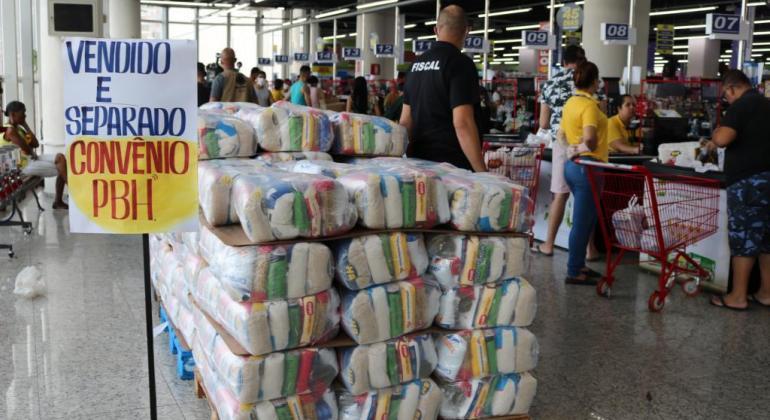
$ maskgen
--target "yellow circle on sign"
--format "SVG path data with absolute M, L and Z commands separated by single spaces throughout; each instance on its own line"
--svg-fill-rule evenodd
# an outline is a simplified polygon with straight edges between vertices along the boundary
M 132 234 L 171 231 L 177 225 L 197 215 L 198 202 L 197 179 L 197 143 L 182 140 L 178 138 L 128 137 L 106 139 L 89 137 L 78 137 L 67 146 L 68 181 L 71 200 L 87 219 L 106 232 Z

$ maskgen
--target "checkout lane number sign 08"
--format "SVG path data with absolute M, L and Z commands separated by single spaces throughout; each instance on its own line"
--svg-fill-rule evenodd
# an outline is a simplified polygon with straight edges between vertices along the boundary
M 522 46 L 534 49 L 552 49 L 552 38 L 548 31 L 522 31 Z
M 350 60 L 358 60 L 362 59 L 361 50 L 360 48 L 348 47 L 343 47 L 342 56 L 343 54 L 343 59 Z
M 623 23 L 601 23 L 600 38 L 605 44 L 626 45 L 634 45 L 636 41 L 636 33 L 635 28 Z
M 741 21 L 740 16 L 736 15 L 711 13 L 706 15 L 706 34 L 710 36 L 711 39 L 723 39 L 738 40 L 746 38 L 747 30 L 747 25 Z

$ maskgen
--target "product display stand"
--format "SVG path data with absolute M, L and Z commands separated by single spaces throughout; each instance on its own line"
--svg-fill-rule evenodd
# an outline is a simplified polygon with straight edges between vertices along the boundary
M 156 389 L 154 363 L 154 351 L 152 317 L 151 280 L 150 263 L 149 234 L 142 234 L 143 250 L 144 282 L 145 296 L 146 337 L 149 384 L 150 412 L 150 419 L 157 420 L 157 412 Z

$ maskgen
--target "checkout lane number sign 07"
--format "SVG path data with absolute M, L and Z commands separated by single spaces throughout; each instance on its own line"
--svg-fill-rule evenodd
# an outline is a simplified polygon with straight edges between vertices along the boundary
M 187 40 L 160 40 L 65 38 L 62 49 L 64 114 L 64 130 L 70 195 L 70 228 L 72 232 L 91 233 L 122 233 L 129 234 L 194 231 L 198 229 L 197 159 L 198 155 L 196 94 L 194 88 L 194 71 L 197 56 L 195 42 Z
M 722 14 L 711 13 L 706 15 L 706 34 L 712 39 L 718 39 L 739 40 L 747 37 L 748 29 L 747 25 L 742 21 L 738 15 Z

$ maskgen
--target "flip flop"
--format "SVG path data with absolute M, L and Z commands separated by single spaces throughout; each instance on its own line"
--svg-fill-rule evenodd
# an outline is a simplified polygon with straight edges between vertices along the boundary
M 749 294 L 747 297 L 749 301 L 753 302 L 759 305 L 760 306 L 767 308 L 770 308 L 770 304 L 766 304 L 762 303 L 759 299 L 758 300 L 755 294 Z
M 597 284 L 597 280 L 594 278 L 587 277 L 586 279 L 582 279 L 575 277 L 567 276 L 565 280 L 566 285 L 567 284 L 574 285 L 595 286 Z
M 535 253 L 533 254 L 538 254 L 547 257 L 551 257 L 554 255 L 553 252 L 547 253 L 541 250 L 540 246 L 542 245 L 540 244 L 537 245 L 531 248 L 531 252 Z
M 722 295 L 711 295 L 713 296 L 709 299 L 709 303 L 713 306 L 739 312 L 745 311 L 749 308 L 748 307 L 744 308 L 733 307 L 726 304 L 724 300 L 724 296 Z M 717 298 L 719 303 L 715 303 L 714 298 Z
M 604 275 L 590 268 L 586 267 L 584 267 L 581 271 L 584 275 L 585 273 L 587 277 L 592 278 L 600 278 Z

